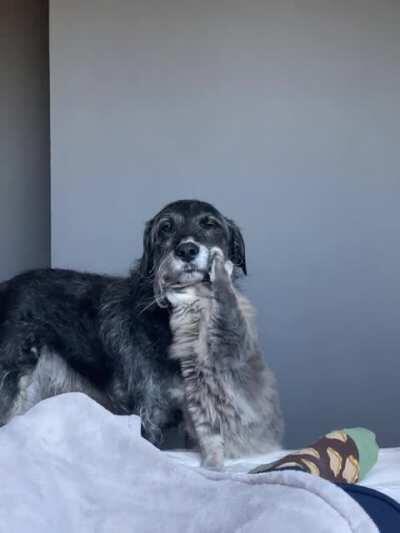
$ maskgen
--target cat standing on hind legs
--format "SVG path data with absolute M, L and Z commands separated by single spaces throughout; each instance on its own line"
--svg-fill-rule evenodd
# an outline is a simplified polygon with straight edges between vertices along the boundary
M 225 458 L 267 452 L 279 447 L 283 429 L 283 425 L 275 379 L 271 371 L 265 363 L 259 349 L 254 321 L 254 312 L 250 303 L 235 288 L 232 280 L 233 264 L 225 259 L 222 251 L 215 246 L 210 253 L 210 281 L 187 285 L 173 285 L 165 293 L 172 307 L 170 324 L 174 339 L 170 347 L 170 356 L 180 362 L 185 400 L 187 428 L 199 445 L 203 466 L 222 470 Z

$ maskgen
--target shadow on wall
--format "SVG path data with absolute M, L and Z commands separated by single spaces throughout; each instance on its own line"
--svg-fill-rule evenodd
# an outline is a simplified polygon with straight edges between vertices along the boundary
M 4 105 L 4 113 L 5 119 L 0 122 L 1 143 L 0 148 L 1 169 L 0 188 L 0 281 L 28 268 L 50 266 L 50 203 L 49 90 L 48 27 L 48 2 L 40 0 L 15 0 L 1 4 L 0 31 L 4 37 L 0 51 L 0 61 L 4 74 L 4 83 L 0 83 L 0 100 Z

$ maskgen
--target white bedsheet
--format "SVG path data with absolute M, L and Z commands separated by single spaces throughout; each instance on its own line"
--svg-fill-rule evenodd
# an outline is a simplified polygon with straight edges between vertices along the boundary
M 380 450 L 377 464 L 372 469 L 360 484 L 382 492 L 393 498 L 400 503 L 400 447 L 388 448 Z M 274 461 L 291 452 L 289 449 L 264 455 L 256 455 L 245 459 L 233 460 L 226 461 L 226 470 L 230 472 L 247 472 L 256 466 Z M 199 466 L 199 457 L 197 453 L 182 451 L 166 451 L 165 453 L 175 460 L 181 463 L 192 466 Z
M 323 479 L 298 472 L 275 472 L 270 474 L 250 475 L 238 473 L 217 473 L 182 465 L 178 461 L 197 460 L 188 454 L 167 456 L 140 436 L 140 419 L 135 416 L 114 416 L 85 395 L 72 393 L 44 400 L 22 416 L 17 416 L 0 429 L 0 533 L 262 533 L 269 531 L 280 533 L 376 533 L 377 529 L 363 509 L 346 493 Z M 237 462 L 230 467 L 236 470 L 245 466 Z

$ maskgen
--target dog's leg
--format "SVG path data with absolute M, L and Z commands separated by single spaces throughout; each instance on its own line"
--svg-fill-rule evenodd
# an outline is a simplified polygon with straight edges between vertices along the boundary
M 172 424 L 177 421 L 173 419 L 173 415 L 166 407 L 164 398 L 149 398 L 149 399 L 139 407 L 138 413 L 141 419 L 141 435 L 155 446 L 162 449 L 166 446 L 166 438 L 168 441 L 168 431 Z
M 141 416 L 141 433 L 144 438 L 156 446 L 162 447 L 166 431 L 171 423 L 171 419 L 174 415 L 173 410 L 174 404 L 169 395 L 168 387 L 170 383 L 169 376 L 163 375 L 155 369 L 150 360 L 141 359 L 142 363 L 139 367 L 136 362 L 139 358 L 135 356 L 135 348 L 128 345 L 120 350 L 118 360 L 116 357 L 116 367 L 113 378 L 107 389 L 107 397 L 110 404 L 106 407 L 115 414 L 126 415 L 135 414 Z
M 0 425 L 7 423 L 13 416 L 24 413 L 38 401 L 31 386 L 32 375 L 37 359 L 37 354 L 35 350 L 29 350 L 30 354 L 25 352 L 22 346 L 15 346 L 13 342 L 5 343 L 4 341 L 0 347 Z
M 7 367 L 0 367 L 0 426 L 5 424 L 11 418 L 12 414 L 13 408 L 17 403 L 19 392 L 19 377 L 16 371 Z

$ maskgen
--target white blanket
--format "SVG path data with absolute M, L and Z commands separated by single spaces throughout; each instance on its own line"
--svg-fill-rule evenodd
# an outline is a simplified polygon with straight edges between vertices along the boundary
M 140 425 L 138 417 L 115 417 L 83 394 L 67 394 L 41 402 L 23 416 L 17 417 L 0 430 L 0 533 L 133 533 L 160 532 L 166 533 L 201 532 L 214 533 L 235 532 L 351 532 L 367 533 L 378 531 L 365 512 L 345 493 L 327 481 L 298 472 L 286 472 L 256 475 L 233 473 L 214 473 L 180 463 L 172 455 L 158 450 L 140 437 Z
M 400 447 L 395 448 L 380 449 L 377 463 L 367 475 L 359 484 L 374 489 L 387 495 L 394 499 L 395 501 L 400 502 Z M 231 472 L 247 472 L 258 465 L 270 463 L 292 452 L 294 450 L 282 450 L 277 452 L 267 454 L 251 456 L 244 459 L 230 460 L 226 461 L 226 471 Z M 194 467 L 199 467 L 199 459 L 198 454 L 186 451 L 167 451 L 168 456 L 182 464 Z

